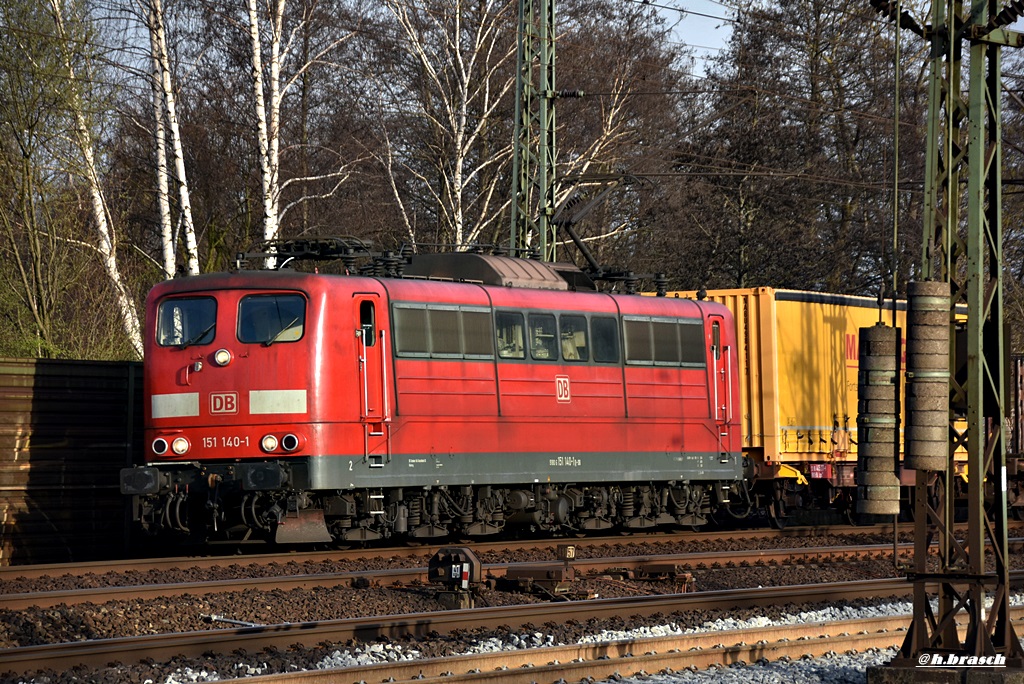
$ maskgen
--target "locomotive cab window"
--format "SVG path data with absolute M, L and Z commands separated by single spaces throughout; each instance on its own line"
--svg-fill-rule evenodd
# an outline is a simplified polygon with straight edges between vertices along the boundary
M 277 343 L 286 343 L 295 342 L 302 338 L 305 324 L 305 297 L 295 294 L 248 295 L 240 300 L 239 306 L 237 335 L 240 342 L 261 344 L 268 346 Z
M 156 341 L 161 346 L 178 346 L 183 348 L 194 345 L 203 345 L 213 343 L 216 333 L 216 317 L 217 307 L 216 300 L 211 297 L 195 297 L 193 298 L 177 298 L 164 300 L 159 306 L 157 320 Z

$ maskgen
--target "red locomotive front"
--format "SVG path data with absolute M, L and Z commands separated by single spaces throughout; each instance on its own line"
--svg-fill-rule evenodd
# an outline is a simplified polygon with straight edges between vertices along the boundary
M 329 279 L 301 273 L 256 271 L 239 274 L 218 274 L 168 281 L 153 288 L 147 301 L 145 384 L 145 456 L 150 468 L 127 471 L 126 493 L 160 494 L 159 503 L 142 512 L 142 520 L 188 532 L 190 520 L 209 518 L 213 526 L 276 531 L 279 538 L 296 541 L 329 540 L 323 532 L 323 510 L 311 507 L 302 492 L 309 487 L 308 456 L 312 454 L 362 452 L 362 425 L 376 416 L 380 428 L 380 403 L 367 407 L 369 387 L 380 391 L 383 355 L 371 364 L 380 296 L 379 285 L 375 280 L 347 279 L 355 291 L 346 299 L 351 308 L 327 307 Z
M 428 267 L 462 268 L 473 281 L 343 276 L 277 271 L 249 271 L 178 279 L 155 286 L 147 302 L 145 466 L 122 470 L 121 491 L 135 498 L 135 516 L 146 528 L 236 539 L 263 538 L 283 542 L 367 541 L 397 535 L 428 537 L 497 534 L 510 522 L 548 531 L 592 531 L 702 524 L 716 507 L 750 508 L 740 446 L 734 330 L 728 309 L 714 303 L 607 294 L 568 287 L 565 277 L 547 264 L 468 254 L 428 262 Z

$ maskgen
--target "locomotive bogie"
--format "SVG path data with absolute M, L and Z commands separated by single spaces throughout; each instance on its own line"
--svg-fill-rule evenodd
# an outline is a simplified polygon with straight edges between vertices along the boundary
M 676 483 L 599 485 L 539 484 L 516 487 L 473 486 L 312 491 L 295 488 L 303 479 L 302 468 L 292 464 L 266 462 L 239 469 L 225 466 L 161 472 L 169 484 L 161 493 L 146 497 L 138 518 L 148 529 L 170 529 L 187 535 L 196 529 L 222 533 L 223 538 L 253 539 L 253 535 L 286 543 L 335 540 L 363 542 L 402 536 L 414 539 L 427 539 L 452 535 L 478 537 L 502 533 L 509 528 L 526 528 L 553 534 L 596 532 L 613 529 L 641 530 L 664 526 L 695 526 L 704 524 L 713 511 L 729 502 L 716 494 L 728 489 L 728 483 L 693 485 Z

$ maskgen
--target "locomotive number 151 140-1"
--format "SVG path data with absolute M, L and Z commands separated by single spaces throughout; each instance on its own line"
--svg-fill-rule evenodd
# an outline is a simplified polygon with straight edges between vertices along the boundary
M 398 536 L 417 538 L 498 534 L 511 524 L 564 533 L 702 525 L 715 509 L 750 510 L 752 494 L 745 484 L 751 473 L 741 448 L 734 322 L 727 307 L 713 302 L 599 292 L 577 268 L 495 256 L 450 254 L 410 258 L 401 277 L 331 275 L 290 271 L 241 271 L 176 279 L 156 285 L 147 299 L 145 464 L 122 471 L 121 490 L 134 498 L 135 518 L 146 528 L 196 535 L 289 542 L 365 541 Z

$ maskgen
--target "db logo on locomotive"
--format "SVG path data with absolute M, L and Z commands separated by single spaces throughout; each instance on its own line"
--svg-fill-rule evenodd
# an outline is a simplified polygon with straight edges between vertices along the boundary
M 570 380 L 568 376 L 555 376 L 556 396 L 556 401 L 562 403 L 567 403 L 571 401 L 570 386 Z
M 237 392 L 215 392 L 210 394 L 210 414 L 238 414 L 238 396 Z

